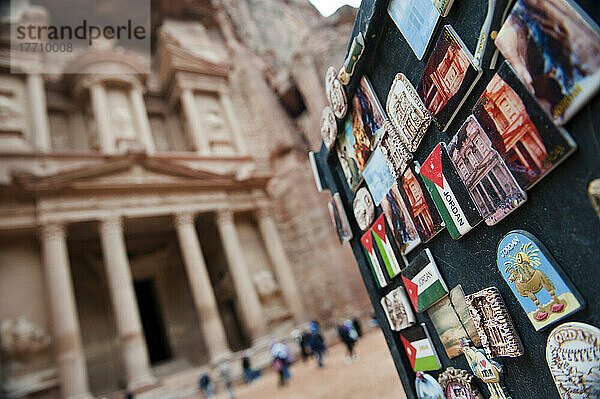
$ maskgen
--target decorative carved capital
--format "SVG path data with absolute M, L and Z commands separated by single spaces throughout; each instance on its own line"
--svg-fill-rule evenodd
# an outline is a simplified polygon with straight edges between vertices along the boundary
M 256 211 L 256 217 L 260 223 L 261 220 L 262 221 L 272 219 L 273 215 L 272 211 L 270 207 L 265 206 L 258 208 Z
M 66 230 L 64 225 L 60 223 L 50 223 L 42 226 L 40 230 L 40 236 L 43 241 L 52 241 L 57 240 L 64 241 L 66 238 Z
M 118 215 L 110 215 L 99 220 L 99 230 L 102 235 L 117 234 L 122 234 L 123 227 L 122 222 L 122 218 Z
M 191 225 L 193 226 L 195 217 L 194 213 L 189 211 L 184 211 L 186 212 L 180 212 L 174 215 L 174 223 L 176 228 L 179 228 L 184 226 Z
M 215 219 L 217 224 L 220 225 L 228 224 L 232 224 L 234 223 L 233 218 L 233 213 L 231 210 L 227 209 L 220 209 L 222 210 L 218 210 L 215 214 Z

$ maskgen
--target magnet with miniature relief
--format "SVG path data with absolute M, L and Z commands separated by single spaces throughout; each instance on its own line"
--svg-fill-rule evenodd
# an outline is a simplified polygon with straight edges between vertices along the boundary
M 402 279 L 412 303 L 418 313 L 423 312 L 446 296 L 448 293 L 448 289 L 438 270 L 432 254 L 430 250 L 426 248 L 418 254 L 402 272 Z
M 549 335 L 546 347 L 546 359 L 555 383 L 561 398 L 566 399 L 600 398 L 600 329 L 591 325 L 579 322 L 569 322 L 556 327 Z
M 458 239 L 468 232 L 479 223 L 483 220 L 474 203 L 451 162 L 447 152 L 445 143 L 439 143 L 424 162 L 420 169 L 420 173 L 423 178 L 423 181 L 433 200 L 441 216 L 450 235 L 454 239 Z
M 490 139 L 474 116 L 470 115 L 450 142 L 447 147 L 448 154 L 463 183 L 467 189 L 479 212 L 487 225 L 494 225 L 518 208 L 527 200 L 527 194 L 518 184 L 500 155 L 494 148 Z
M 419 399 L 444 399 L 444 395 L 443 390 L 441 386 L 435 378 L 428 374 L 418 371 L 416 374 L 415 386 L 417 397 Z
M 542 329 L 582 309 L 584 305 L 584 301 L 545 246 L 533 235 L 523 230 L 514 230 L 505 235 L 499 243 L 497 251 L 497 265 L 502 276 L 509 286 L 536 330 Z
M 337 122 L 334 114 L 330 106 L 326 106 L 322 111 L 320 129 L 321 127 L 321 136 L 325 145 L 326 149 L 332 149 L 334 145 L 337 134 Z
M 346 58 L 342 67 L 339 72 L 338 77 L 340 81 L 343 85 L 348 85 L 352 76 L 354 73 L 357 64 L 364 51 L 365 45 L 363 33 L 359 32 L 353 39 L 349 52 Z
M 445 399 L 484 399 L 477 387 L 473 379 L 473 375 L 465 370 L 449 367 L 438 375 L 438 380 L 443 390 Z
M 388 117 L 400 137 L 410 152 L 416 151 L 432 120 L 432 116 L 419 97 L 415 89 L 403 73 L 398 73 L 395 78 L 390 88 L 387 99 L 386 105 L 386 109 Z
M 487 356 L 494 357 L 502 356 L 515 357 L 523 355 L 524 351 L 520 340 L 500 293 L 496 287 L 489 287 L 478 292 L 465 297 L 469 310 L 481 342 Z
M 380 302 L 383 308 L 389 323 L 392 330 L 399 331 L 409 327 L 417 322 L 408 298 L 403 287 L 399 286 L 383 297 Z
M 330 66 L 326 73 L 325 86 L 326 84 L 326 95 L 332 110 L 335 116 L 340 119 L 343 119 L 347 112 L 348 108 L 347 96 L 337 76 L 337 72 L 333 66 Z
M 404 172 L 413 159 L 412 155 L 396 131 L 392 123 L 388 118 L 384 122 L 384 131 L 382 135 L 381 143 L 379 147 L 390 170 L 395 179 L 398 179 Z
M 503 366 L 489 358 L 482 349 L 478 349 L 472 346 L 472 343 L 467 339 L 461 339 L 460 345 L 463 352 L 474 375 L 487 385 L 488 390 L 490 393 L 490 399 L 511 399 L 510 395 L 503 384 L 501 382 L 501 376 L 503 372 Z
M 355 218 L 360 229 L 364 231 L 369 227 L 373 220 L 375 211 L 375 207 L 373 201 L 373 199 L 367 188 L 363 187 L 357 191 L 353 203 L 353 207 Z

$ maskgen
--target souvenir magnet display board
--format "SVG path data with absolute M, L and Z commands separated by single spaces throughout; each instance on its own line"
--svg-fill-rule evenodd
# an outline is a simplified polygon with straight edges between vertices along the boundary
M 491 70 L 490 63 L 495 51 L 494 41 L 488 40 L 481 66 L 482 73 L 444 133 L 432 122 L 411 157 L 420 164 L 420 177 L 446 227 L 428 239 L 417 231 L 418 243 L 402 255 L 381 206 L 376 203 L 375 219 L 383 215 L 392 249 L 401 268 L 410 263 L 426 249 L 430 250 L 438 270 L 449 291 L 460 284 L 466 296 L 477 293 L 489 287 L 497 287 L 522 345 L 524 356 L 491 358 L 480 345 L 481 355 L 503 365 L 501 381 L 514 399 L 560 399 L 551 368 L 546 361 L 546 341 L 552 330 L 566 323 L 578 322 L 597 327 L 600 310 L 599 278 L 600 268 L 600 223 L 588 194 L 588 187 L 593 180 L 600 178 L 600 96 L 580 95 L 587 100 L 559 127 L 548 112 L 548 105 L 538 101 L 545 96 L 558 104 L 565 95 L 563 83 L 556 85 L 552 81 L 567 75 L 546 73 L 544 64 L 526 64 L 539 59 L 525 55 L 534 46 L 512 47 L 513 51 L 524 56 L 521 67 L 512 62 L 512 72 L 508 68 L 501 53 Z M 420 41 L 428 43 L 420 61 L 405 37 L 416 32 L 401 31 L 388 13 L 389 1 L 362 0 L 354 30 L 347 38 L 347 51 L 359 32 L 363 32 L 365 48 L 345 90 L 350 104 L 363 75 L 367 77 L 381 105 L 387 105 L 389 91 L 396 76 L 401 72 L 415 89 L 418 85 L 445 25 L 450 25 L 470 51 L 474 52 L 487 9 L 480 0 L 455 0 L 446 17 L 441 17 L 431 36 L 424 29 Z M 549 326 L 538 331 L 528 315 L 537 308 L 534 301 L 515 292 L 497 264 L 498 246 L 505 236 L 514 230 L 525 230 L 537 238 L 545 247 L 560 278 L 583 306 L 565 316 L 560 312 L 548 312 Z M 499 210 L 503 213 L 485 221 L 447 153 L 441 154 L 470 115 L 474 116 L 520 189 L 526 192 L 527 200 Z M 363 234 L 351 213 L 356 190 L 365 185 L 361 170 L 353 191 L 346 180 L 337 154 L 322 147 L 317 157 L 324 188 L 340 194 L 349 218 L 354 237 L 348 244 L 352 250 L 408 398 L 416 398 L 416 377 L 399 334 L 408 330 L 392 331 L 380 300 L 396 288 L 405 287 L 401 274 L 390 278 L 382 259 L 375 257 L 383 266 L 379 270 L 385 286 L 381 289 L 360 241 Z M 565 47 L 575 47 L 573 52 L 551 53 L 569 66 L 574 78 L 571 88 L 582 82 L 592 87 L 594 82 L 581 80 L 581 76 L 594 77 L 600 68 L 588 68 L 589 63 L 572 61 L 586 50 L 578 45 L 584 37 L 574 39 L 569 27 L 551 39 L 556 43 L 566 43 Z M 426 372 L 437 379 L 441 371 L 451 367 L 474 373 L 463 354 L 449 358 L 428 311 L 415 313 L 416 325 L 425 323 L 441 365 L 440 369 Z M 577 0 L 579 7 L 573 7 L 571 0 L 536 1 L 528 0 L 527 4 L 554 4 L 589 13 L 582 20 L 600 21 L 600 12 L 596 0 Z M 443 187 L 450 187 L 470 226 L 460 232 L 443 201 Z M 497 0 L 491 30 L 501 31 L 503 14 L 512 15 L 508 0 Z M 426 176 L 427 159 L 437 149 L 443 174 Z M 513 79 L 523 74 L 523 65 L 536 76 L 533 92 L 529 83 Z M 551 302 L 551 295 L 543 287 L 536 295 L 542 308 Z M 487 384 L 473 376 L 483 398 L 490 398 Z M 506 122 L 512 122 L 517 129 L 513 140 Z M 513 39 L 537 41 L 539 37 L 522 35 Z M 339 69 L 347 57 L 347 53 L 332 64 Z M 341 137 L 343 121 L 338 119 L 338 142 Z M 487 108 L 480 101 L 485 92 L 489 104 Z M 435 184 L 442 175 L 449 185 Z M 483 192 L 495 196 L 488 185 Z M 588 48 L 586 58 L 597 54 Z M 558 292 L 560 283 L 553 281 Z M 576 72 L 578 66 L 587 68 Z M 567 19 L 558 19 L 565 25 Z

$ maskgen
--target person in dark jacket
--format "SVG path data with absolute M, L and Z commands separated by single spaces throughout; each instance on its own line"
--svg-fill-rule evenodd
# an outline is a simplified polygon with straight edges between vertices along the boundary
M 323 361 L 323 355 L 326 350 L 325 342 L 321 334 L 319 329 L 318 324 L 314 323 L 311 326 L 311 330 L 307 337 L 308 345 L 312 352 L 313 356 L 315 356 L 317 360 L 317 364 L 320 369 L 324 366 Z
M 252 369 L 249 357 L 247 353 L 244 353 L 244 355 L 242 359 L 242 365 L 245 383 L 249 384 L 253 381 L 261 376 L 261 371 Z

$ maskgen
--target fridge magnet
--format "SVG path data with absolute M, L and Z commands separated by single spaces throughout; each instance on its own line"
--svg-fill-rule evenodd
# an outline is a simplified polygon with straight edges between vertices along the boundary
M 400 267 L 391 244 L 391 233 L 386 225 L 384 217 L 382 213 L 375 221 L 367 233 L 363 237 L 361 241 L 368 253 L 376 259 L 381 269 L 387 277 L 392 278 L 396 276 L 400 273 Z
M 477 209 L 448 156 L 445 143 L 439 143 L 424 162 L 419 171 L 424 183 L 434 202 L 441 216 L 450 235 L 454 239 L 458 239 L 468 232 L 480 222 L 482 218 Z
M 389 91 L 386 104 L 386 108 L 389 119 L 394 127 L 399 136 L 410 152 L 415 153 L 431 122 L 432 116 L 419 97 L 415 89 L 403 73 L 397 73 Z M 417 2 L 423 4 L 430 2 Z
M 442 388 L 446 399 L 484 399 L 480 393 L 473 378 L 473 375 L 465 370 L 449 367 L 438 375 L 438 381 Z
M 409 301 L 403 287 L 399 286 L 381 299 L 381 304 L 385 313 L 391 329 L 395 331 L 399 331 L 409 327 L 416 323 L 416 319 Z
M 600 179 L 593 179 L 588 186 L 588 195 L 595 211 L 598 217 L 600 218 Z
M 490 399 L 512 399 L 506 389 L 500 381 L 503 368 L 500 364 L 488 358 L 483 350 L 473 347 L 471 342 L 465 339 L 461 339 L 461 349 L 465 355 L 465 356 L 472 371 L 480 380 L 486 384 L 491 396 Z
M 422 178 L 419 173 L 420 166 L 417 161 L 407 168 L 398 181 L 398 188 L 407 206 L 421 240 L 424 244 L 444 229 L 444 224 L 429 193 L 425 187 Z
M 391 173 L 396 180 L 399 179 L 413 159 L 412 155 L 396 131 L 389 119 L 386 119 L 384 125 L 381 143 L 379 147 L 387 163 Z
M 433 115 L 433 121 L 441 131 L 446 131 L 455 116 L 482 74 L 482 69 L 475 61 L 472 54 L 451 25 L 445 25 L 429 58 L 417 87 L 417 92 L 426 107 Z
M 350 117 L 347 117 L 344 123 L 344 130 L 337 141 L 336 148 L 337 155 L 344 175 L 348 184 L 352 191 L 356 191 L 361 182 L 363 177 L 362 173 L 363 167 L 360 167 L 355 150 L 355 145 L 356 141 L 353 134 L 352 121 Z
M 490 287 L 470 295 L 466 295 L 466 302 L 481 342 L 487 356 L 494 357 L 502 356 L 517 357 L 524 354 L 523 347 L 500 293 L 496 287 Z
M 443 298 L 426 311 L 431 320 L 448 357 L 453 358 L 462 355 L 460 348 L 460 338 L 469 338 L 471 341 L 479 343 L 479 338 L 473 322 L 467 308 L 466 303 L 463 305 L 459 302 L 464 299 L 461 286 L 457 286 L 450 291 L 450 295 Z M 468 319 L 472 322 L 470 324 L 463 321 Z
M 441 17 L 446 17 L 448 14 L 453 4 L 454 0 L 432 0 L 433 3 L 440 13 Z
M 528 195 L 521 189 L 497 151 L 492 146 L 491 140 L 485 133 L 474 116 L 470 115 L 448 145 L 447 149 L 450 158 L 462 181 L 470 194 L 486 224 L 493 225 L 497 223 L 525 202 Z
M 425 249 L 418 254 L 402 272 L 402 279 L 407 291 L 409 297 L 416 311 L 421 313 L 443 298 L 448 294 L 448 289 L 438 270 L 431 252 L 429 249 Z
M 332 110 L 330 106 L 326 106 L 322 112 L 320 125 L 321 129 L 321 136 L 323 140 L 325 147 L 330 150 L 334 145 L 335 140 L 337 135 L 337 123 L 335 117 Z
M 399 251 L 403 255 L 407 254 L 419 245 L 421 241 L 414 223 L 409 212 L 407 205 L 404 201 L 398 187 L 398 183 L 394 183 L 389 191 L 383 199 L 380 204 L 386 219 L 391 227 L 391 232 Z
M 363 172 L 362 172 L 366 183 L 369 189 L 372 194 L 375 205 L 379 205 L 396 181 L 390 171 L 387 163 L 380 147 L 377 147 L 373 153 Z
M 353 236 L 339 193 L 335 193 L 328 204 L 328 207 L 331 219 L 337 233 L 339 240 L 343 244 L 351 240 Z
M 342 119 L 345 117 L 348 107 L 346 94 L 337 76 L 336 70 L 332 65 L 327 69 L 325 82 L 326 90 L 326 96 L 334 114 L 337 118 Z
M 471 315 L 466 301 L 466 297 L 461 285 L 458 285 L 450 290 L 450 300 L 454 310 L 467 333 L 467 337 L 470 339 L 474 346 L 479 347 L 481 344 L 478 333 Z
M 495 44 L 504 56 L 513 66 L 521 79 L 535 96 L 542 107 L 557 124 L 561 125 L 567 122 L 597 91 L 600 84 L 600 28 L 574 1 L 556 0 L 539 1 L 535 0 L 518 0 L 495 39 Z
M 356 221 L 360 229 L 364 231 L 369 227 L 372 222 L 374 217 L 375 209 L 372 197 L 367 188 L 363 187 L 357 191 L 353 204 L 353 209 Z
M 418 371 L 416 374 L 415 386 L 417 397 L 419 399 L 444 399 L 443 389 L 435 378 L 428 374 Z
M 497 265 L 502 276 L 509 286 L 536 330 L 542 329 L 582 309 L 584 305 L 584 301 L 544 245 L 531 234 L 522 230 L 513 230 L 503 237 L 498 246 L 497 253 Z
M 399 333 L 402 342 L 411 365 L 414 371 L 424 371 L 439 370 L 442 366 L 431 340 L 428 332 L 424 323 L 419 324 L 408 328 Z
M 569 322 L 556 327 L 549 335 L 546 347 L 546 359 L 560 396 L 564 399 L 573 399 L 596 398 L 600 397 L 600 329 L 585 323 L 577 322 Z
M 570 135 L 562 128 L 557 127 L 539 105 L 536 100 L 513 70 L 506 60 L 492 78 L 473 109 L 473 114 L 491 141 L 494 148 L 500 155 L 513 176 L 522 189 L 528 190 L 576 150 L 576 144 Z
M 440 18 L 440 12 L 431 1 L 392 0 L 388 4 L 388 13 L 413 51 L 418 60 L 422 60 Z
M 311 151 L 310 151 L 308 155 L 309 155 L 309 161 L 313 175 L 314 180 L 318 191 L 320 192 L 324 191 L 324 188 L 322 182 L 320 173 L 315 154 L 315 152 Z
M 390 281 L 389 277 L 384 274 L 385 265 L 383 264 L 384 260 L 381 255 L 377 246 L 374 246 L 373 239 L 373 234 L 370 228 L 361 238 L 361 244 L 366 255 L 370 267 L 379 288 L 386 287 Z
M 370 82 L 364 74 L 361 78 L 358 86 L 356 92 L 362 111 L 362 116 L 365 124 L 370 130 L 370 136 L 375 138 L 371 141 L 371 149 L 374 149 L 380 142 L 383 131 L 384 123 L 386 119 L 385 112 Z
M 358 62 L 364 51 L 365 46 L 363 33 L 359 32 L 353 39 L 349 52 L 339 73 L 338 77 L 340 81 L 343 85 L 348 85 L 349 82 L 354 73 L 356 65 Z

